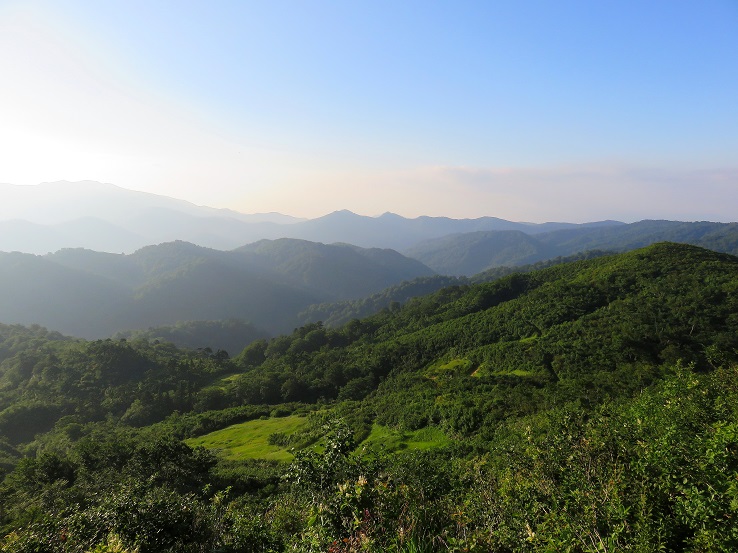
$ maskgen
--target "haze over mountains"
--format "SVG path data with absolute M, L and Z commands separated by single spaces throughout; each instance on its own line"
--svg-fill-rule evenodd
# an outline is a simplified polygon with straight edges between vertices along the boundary
M 390 213 L 375 217 L 360 216 L 348 211 L 339 211 L 311 220 L 303 220 L 275 213 L 248 215 L 228 210 L 197 206 L 188 202 L 90 181 L 72 182 L 61 181 L 33 186 L 0 185 L 0 251 L 16 251 L 43 254 L 66 248 L 80 247 L 115 253 L 130 253 L 144 246 L 170 241 L 181 240 L 216 249 L 233 249 L 262 239 L 295 238 L 326 243 L 343 242 L 366 248 L 376 247 L 402 250 L 422 241 L 455 233 L 498 230 L 517 230 L 530 234 L 582 226 L 568 223 L 518 223 L 492 217 L 459 220 L 442 217 L 423 217 L 409 219 Z M 607 226 L 623 223 L 607 221 L 583 226 Z
M 343 321 L 358 314 L 364 315 L 456 282 L 453 277 L 477 275 L 475 282 L 497 278 L 500 267 L 519 267 L 598 250 L 627 251 L 661 241 L 686 243 L 738 255 L 738 223 L 658 221 L 530 224 L 512 222 L 492 217 L 458 220 L 435 216 L 409 219 L 390 213 L 370 218 L 342 210 L 313 220 L 302 220 L 274 213 L 251 215 L 199 206 L 171 198 L 127 190 L 111 185 L 86 181 L 50 183 L 29 187 L 0 185 L 0 253 L 0 276 L 0 319 L 1 323 L 40 324 L 63 333 L 88 338 L 102 338 L 125 332 L 177 325 L 191 335 L 193 324 L 211 334 L 220 326 L 232 335 L 237 325 L 249 325 L 244 340 L 286 332 L 307 321 Z M 169 327 L 162 335 L 171 336 L 177 333 Z
M 659 221 L 647 220 L 629 224 L 600 226 L 584 225 L 577 228 L 563 229 L 531 235 L 518 231 L 486 231 L 455 234 L 425 241 L 402 252 L 409 256 L 419 260 L 440 274 L 469 276 L 501 266 L 519 266 L 593 250 L 626 251 L 664 241 L 687 243 L 726 253 L 738 254 L 738 223 Z
M 370 295 L 400 281 L 433 274 L 426 266 L 393 251 L 365 249 L 347 245 L 328 245 L 285 239 L 264 241 L 232 251 L 214 250 L 179 241 L 145 247 L 132 254 L 113 254 L 81 249 L 66 249 L 44 256 L 19 253 L 0 253 L 0 291 L 0 320 L 7 323 L 40 324 L 67 334 L 89 338 L 102 338 L 124 330 L 174 324 L 180 321 L 242 319 L 252 322 L 266 334 L 287 332 L 294 328 L 297 314 L 311 304 L 357 298 Z

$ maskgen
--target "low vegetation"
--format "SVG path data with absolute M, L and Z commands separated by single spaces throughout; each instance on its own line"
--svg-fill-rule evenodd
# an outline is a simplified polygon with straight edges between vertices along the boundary
M 139 552 L 424 551 L 568 552 L 736 551 L 738 539 L 738 258 L 690 246 L 662 243 L 628 253 L 584 259 L 478 284 L 457 284 L 333 329 L 315 321 L 271 340 L 258 340 L 231 358 L 223 352 L 185 350 L 144 339 L 85 341 L 70 339 L 42 328 L 0 325 L 0 540 L 1 552 Z
M 230 426 L 207 434 L 197 438 L 192 438 L 185 441 L 189 446 L 196 447 L 201 446 L 230 460 L 264 459 L 282 461 L 292 460 L 293 456 L 290 451 L 296 446 L 304 445 L 293 438 L 298 430 L 307 424 L 304 416 L 288 416 L 280 418 L 258 419 Z

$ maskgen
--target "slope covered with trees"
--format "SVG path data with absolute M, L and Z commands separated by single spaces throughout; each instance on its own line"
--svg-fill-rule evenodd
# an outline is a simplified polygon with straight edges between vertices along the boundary
M 735 255 L 738 254 L 738 223 L 658 221 L 646 220 L 630 224 L 604 225 L 583 225 L 573 228 L 563 228 L 537 233 L 506 231 L 492 231 L 455 234 L 422 242 L 403 251 L 409 256 L 421 261 L 439 273 L 446 275 L 469 276 L 497 267 L 530 264 L 561 256 L 568 256 L 593 250 L 628 251 L 662 241 L 669 241 L 690 244 Z
M 193 321 L 181 322 L 177 324 L 158 327 L 151 327 L 145 330 L 139 330 L 120 332 L 113 336 L 114 340 L 124 339 L 129 340 L 155 342 L 155 341 L 170 342 L 178 347 L 194 350 L 222 350 L 226 352 L 238 352 L 257 339 L 267 338 L 268 334 L 264 331 L 245 321 L 236 319 L 227 319 L 214 321 Z
M 5 323 L 40 324 L 72 335 L 89 338 L 105 338 L 119 332 L 188 323 L 193 321 L 246 320 L 258 327 L 263 335 L 291 331 L 298 323 L 298 313 L 311 304 L 364 297 L 407 279 L 434 274 L 427 267 L 392 250 L 369 250 L 343 245 L 327 245 L 286 239 L 272 242 L 266 241 L 233 251 L 220 251 L 178 241 L 143 248 L 130 255 L 104 253 L 78 249 L 61 251 L 44 256 L 16 253 L 0 253 L 0 309 L 0 321 Z
M 583 260 L 474 285 L 455 285 L 335 329 L 314 322 L 276 339 L 256 341 L 233 359 L 211 351 L 189 352 L 144 340 L 83 342 L 37 328 L 0 326 L 0 453 L 6 475 L 0 491 L 2 546 L 7 551 L 566 551 L 733 551 L 738 545 L 735 521 L 738 509 L 738 258 L 686 245 L 662 243 L 628 253 Z M 290 415 L 304 420 L 290 432 L 270 435 L 270 444 L 296 448 L 290 464 L 232 460 L 179 442 L 249 420 Z M 382 451 L 375 437 L 392 433 L 412 435 L 415 446 Z
M 337 300 L 355 299 L 369 295 L 366 291 L 377 292 L 391 285 L 418 277 L 432 275 L 433 271 L 418 261 L 406 257 L 393 250 L 372 248 L 366 249 L 346 244 L 327 244 L 290 239 L 280 239 L 275 241 L 264 240 L 238 248 L 237 252 L 251 255 L 254 263 L 276 272 L 294 283 L 314 292 L 316 296 Z
M 535 237 L 520 231 L 492 231 L 454 234 L 430 241 L 421 243 L 405 251 L 408 256 L 418 259 L 441 274 L 461 276 L 469 276 L 480 272 L 491 267 L 520 265 L 555 257 L 554 249 L 548 247 Z

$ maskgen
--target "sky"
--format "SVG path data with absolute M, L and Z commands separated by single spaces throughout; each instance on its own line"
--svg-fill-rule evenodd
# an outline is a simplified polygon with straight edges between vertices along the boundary
M 423 0 L 115 1 L 71 0 L 0 0 L 0 182 L 27 185 L 63 180 L 93 180 L 249 213 L 278 212 L 301 217 L 316 217 L 342 208 L 370 216 L 389 211 L 405 216 L 494 217 L 531 222 L 662 219 L 738 221 L 738 0 Z

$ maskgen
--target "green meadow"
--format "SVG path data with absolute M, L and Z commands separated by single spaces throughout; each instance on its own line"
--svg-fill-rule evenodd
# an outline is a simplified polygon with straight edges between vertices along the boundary
M 186 440 L 186 443 L 192 447 L 201 446 L 217 452 L 226 459 L 235 460 L 260 459 L 283 461 L 289 461 L 293 457 L 290 452 L 291 446 L 284 447 L 270 444 L 269 437 L 276 434 L 289 435 L 303 428 L 307 423 L 307 417 L 294 415 L 280 418 L 258 419 L 234 425 L 199 437 Z
M 359 450 L 364 449 L 368 451 L 385 451 L 391 453 L 418 450 L 425 450 L 445 445 L 451 441 L 438 427 L 427 427 L 413 431 L 405 431 L 393 429 L 382 425 L 374 424 L 369 435 L 359 446 Z
M 270 437 L 275 435 L 290 436 L 304 429 L 307 423 L 307 417 L 294 415 L 281 418 L 258 419 L 238 424 L 195 438 L 187 439 L 186 443 L 192 447 L 201 446 L 216 452 L 223 457 L 230 460 L 262 459 L 266 460 L 289 461 L 293 458 L 291 450 L 300 447 L 299 443 L 282 446 L 270 442 Z M 392 453 L 417 450 L 425 450 L 445 445 L 452 441 L 437 427 L 428 427 L 413 431 L 404 431 L 374 424 L 369 435 L 359 446 L 358 451 Z

